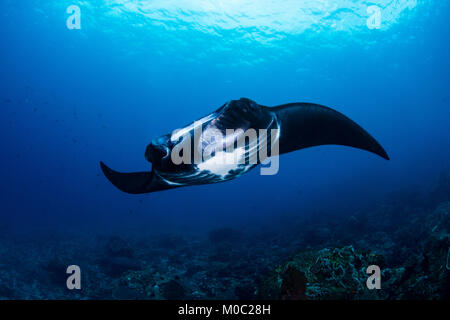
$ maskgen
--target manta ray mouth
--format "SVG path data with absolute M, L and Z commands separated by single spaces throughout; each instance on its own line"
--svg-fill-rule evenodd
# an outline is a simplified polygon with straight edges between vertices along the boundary
M 170 155 L 170 151 L 168 147 L 164 145 L 155 145 L 151 143 L 147 147 L 145 153 L 145 157 L 149 162 L 154 163 L 166 159 Z

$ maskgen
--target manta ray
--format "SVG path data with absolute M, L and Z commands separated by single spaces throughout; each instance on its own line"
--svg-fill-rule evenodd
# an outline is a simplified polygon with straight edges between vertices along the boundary
M 323 145 L 342 145 L 369 151 L 389 161 L 388 155 L 381 145 L 364 129 L 346 116 L 331 108 L 314 103 L 290 103 L 272 107 L 264 106 L 246 98 L 227 102 L 214 112 L 184 127 L 152 140 L 145 150 L 145 157 L 152 165 L 151 171 L 123 173 L 111 169 L 100 161 L 101 169 L 108 180 L 121 191 L 132 194 L 141 194 L 187 186 L 217 183 L 234 179 L 256 167 L 279 155 L 306 148 Z

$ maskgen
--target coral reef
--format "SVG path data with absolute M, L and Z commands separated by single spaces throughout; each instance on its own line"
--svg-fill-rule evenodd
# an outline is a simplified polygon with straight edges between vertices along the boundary
M 346 246 L 339 248 L 334 247 L 317 250 L 302 251 L 294 256 L 285 264 L 277 268 L 264 280 L 259 284 L 258 293 L 259 298 L 266 299 L 410 299 L 450 299 L 450 274 L 447 267 L 450 244 L 449 224 L 450 220 L 450 202 L 442 203 L 432 214 L 420 217 L 417 221 L 417 225 L 410 226 L 423 238 L 415 243 L 417 247 L 410 251 L 410 256 L 400 265 L 393 268 L 379 252 L 393 253 L 391 245 L 385 245 L 391 241 L 385 234 L 378 234 L 382 238 L 381 245 L 374 243 L 371 247 L 375 250 L 371 251 L 355 250 L 353 246 Z M 366 268 L 371 265 L 376 265 L 381 268 L 382 290 L 368 290 L 366 284 L 367 277 Z M 400 230 L 401 234 L 405 235 L 404 231 Z
M 411 190 L 391 193 L 385 201 L 365 210 L 343 214 L 312 214 L 243 232 L 230 228 L 217 228 L 205 234 L 165 234 L 79 235 L 16 236 L 12 234 L 4 235 L 0 244 L 0 299 L 282 299 L 286 300 L 309 299 L 450 299 L 450 194 L 447 177 L 443 175 L 429 194 L 421 195 Z M 66 286 L 66 267 L 72 264 L 78 264 L 82 271 L 82 290 L 68 290 Z M 369 290 L 366 285 L 368 275 L 365 271 L 370 264 L 381 268 L 381 289 Z

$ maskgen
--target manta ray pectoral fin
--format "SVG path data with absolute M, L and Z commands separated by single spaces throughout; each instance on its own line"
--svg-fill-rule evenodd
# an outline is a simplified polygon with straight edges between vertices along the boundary
M 383 148 L 371 135 L 355 122 L 342 114 L 330 108 L 316 104 L 304 103 L 293 103 L 270 108 L 276 115 L 281 127 L 279 149 L 281 154 L 309 147 L 323 145 L 342 145 L 362 149 L 376 154 L 389 161 L 389 157 Z
M 169 188 L 168 186 L 165 186 L 158 182 L 154 180 L 152 172 L 143 172 L 123 173 L 113 170 L 107 166 L 102 162 L 100 162 L 101 169 L 108 180 L 121 191 L 132 194 L 139 194 L 152 192 L 162 190 Z

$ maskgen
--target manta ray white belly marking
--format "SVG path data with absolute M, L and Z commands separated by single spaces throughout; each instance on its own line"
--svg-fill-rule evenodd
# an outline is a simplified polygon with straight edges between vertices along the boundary
M 206 172 L 206 171 L 218 176 L 223 180 L 229 175 L 233 172 L 244 170 L 245 166 L 237 159 L 242 159 L 245 155 L 245 151 L 243 147 L 235 149 L 232 153 L 224 151 L 220 151 L 214 155 L 214 156 L 199 164 L 197 166 L 199 170 Z
M 211 121 L 206 130 L 202 132 L 200 140 L 198 142 L 197 149 L 202 152 L 206 152 L 206 157 L 214 152 L 213 156 L 204 160 L 202 163 L 197 164 L 197 168 L 203 172 L 207 172 L 217 176 L 221 180 L 227 180 L 232 179 L 245 173 L 258 164 L 257 158 L 258 152 L 262 149 L 267 149 L 267 131 L 275 123 L 276 135 L 271 142 L 274 143 L 278 142 L 279 136 L 279 127 L 276 115 L 272 115 L 268 123 L 264 125 L 264 128 L 248 128 L 244 131 L 245 128 L 230 129 L 226 129 L 224 134 L 217 124 L 216 120 Z M 248 143 L 244 140 L 248 137 Z M 237 143 L 238 147 L 233 147 Z

